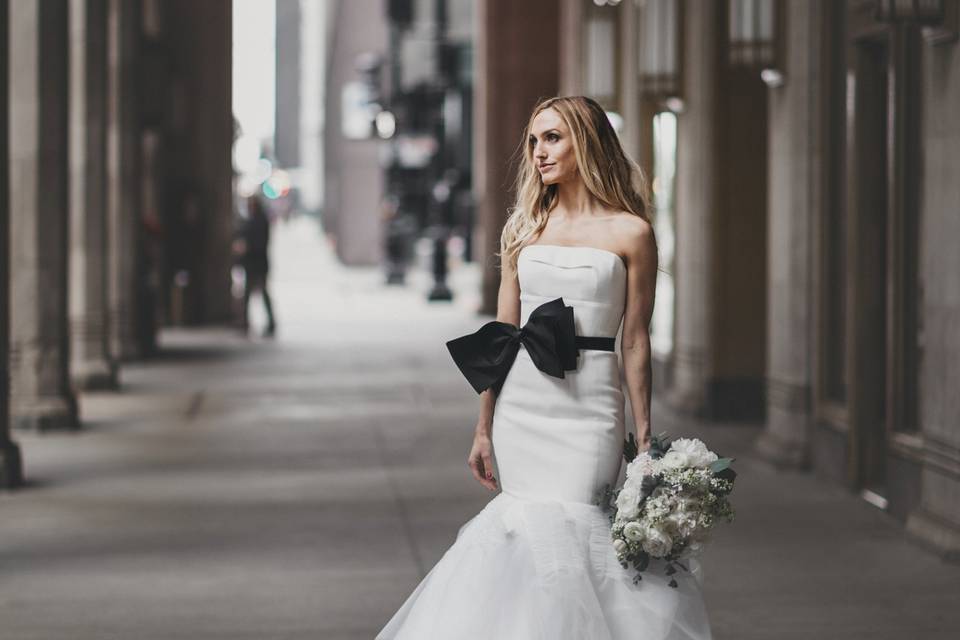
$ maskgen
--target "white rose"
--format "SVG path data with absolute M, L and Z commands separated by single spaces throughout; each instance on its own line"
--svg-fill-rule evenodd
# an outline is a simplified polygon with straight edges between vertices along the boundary
M 659 470 L 659 463 L 650 456 L 648 452 L 642 452 L 635 457 L 627 466 L 627 477 L 638 477 L 655 475 Z
M 646 528 L 642 545 L 644 550 L 653 557 L 663 557 L 667 555 L 672 547 L 672 539 L 663 531 L 658 527 L 652 526 Z
M 706 467 L 718 458 L 717 454 L 711 452 L 701 440 L 695 438 L 691 439 L 681 438 L 672 442 L 669 451 L 671 452 L 675 451 L 686 455 L 690 465 L 698 467 Z
M 636 517 L 639 513 L 639 502 L 640 494 L 637 488 L 625 486 L 619 493 L 616 500 L 619 518 L 631 518 Z
M 627 549 L 627 545 L 625 541 L 617 537 L 613 542 L 613 546 L 615 550 L 618 554 L 623 553 Z
M 687 454 L 680 451 L 675 451 L 671 449 L 660 460 L 662 467 L 666 469 L 679 469 L 691 466 L 691 463 Z
M 631 541 L 636 542 L 642 540 L 644 535 L 643 526 L 636 522 L 629 522 L 624 526 L 623 533 L 625 537 Z

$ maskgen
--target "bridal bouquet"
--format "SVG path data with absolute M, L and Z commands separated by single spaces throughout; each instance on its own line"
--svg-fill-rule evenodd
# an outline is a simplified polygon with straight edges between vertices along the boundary
M 632 565 L 637 572 L 633 580 L 637 584 L 653 558 L 664 559 L 666 575 L 673 576 L 677 566 L 690 571 L 681 561 L 699 554 L 713 527 L 720 520 L 732 521 L 735 513 L 729 500 L 736 474 L 730 465 L 734 458 L 721 458 L 698 439 L 681 438 L 668 442 L 665 434 L 653 437 L 648 451 L 639 454 L 634 434 L 629 434 L 630 441 L 625 441 L 624 456 L 628 462 L 625 483 L 619 490 L 612 490 L 606 485 L 597 503 L 609 514 L 614 549 L 621 564 L 625 569 Z M 672 577 L 668 586 L 676 588 L 678 583 Z

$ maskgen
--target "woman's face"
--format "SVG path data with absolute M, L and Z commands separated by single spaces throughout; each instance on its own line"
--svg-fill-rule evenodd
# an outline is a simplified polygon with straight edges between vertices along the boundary
M 548 107 L 535 116 L 531 129 L 531 134 L 528 142 L 532 148 L 533 159 L 544 185 L 564 183 L 574 178 L 577 174 L 576 160 L 570 132 L 556 111 Z

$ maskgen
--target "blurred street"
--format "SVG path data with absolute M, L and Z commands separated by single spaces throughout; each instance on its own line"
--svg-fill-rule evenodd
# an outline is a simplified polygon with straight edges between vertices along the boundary
M 427 306 L 425 279 L 405 288 L 385 288 L 379 269 L 344 269 L 335 262 L 310 218 L 276 225 L 275 249 L 280 256 L 273 281 L 279 325 L 277 340 L 247 339 L 225 329 L 167 330 L 161 334 L 162 357 L 124 367 L 121 393 L 99 392 L 81 395 L 82 431 L 20 435 L 29 482 L 21 492 L 0 493 L 0 636 L 5 640 L 204 639 L 208 638 L 370 640 L 490 495 L 470 478 L 466 462 L 478 400 L 449 360 L 443 341 L 475 329 L 485 319 L 471 311 L 477 300 L 461 294 L 452 305 Z M 736 522 L 723 527 L 704 559 L 707 601 L 718 640 L 901 639 L 947 640 L 960 626 L 960 569 L 909 541 L 901 525 L 843 488 L 806 473 L 773 471 L 749 452 L 761 425 L 701 424 L 673 417 L 656 405 L 654 430 L 704 437 L 715 450 L 737 457 Z M 455 269 L 454 289 L 462 293 L 477 291 L 475 269 Z

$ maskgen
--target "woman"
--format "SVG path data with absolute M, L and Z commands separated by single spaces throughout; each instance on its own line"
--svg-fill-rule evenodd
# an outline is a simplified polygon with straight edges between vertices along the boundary
M 704 639 L 712 637 L 700 589 L 701 572 L 695 560 L 673 589 L 654 561 L 639 584 L 632 583 L 633 572 L 620 566 L 613 550 L 608 519 L 594 502 L 605 484 L 615 485 L 620 469 L 624 437 L 624 403 L 615 339 L 622 323 L 621 354 L 640 450 L 649 449 L 651 376 L 649 326 L 653 308 L 658 255 L 641 170 L 627 157 L 601 106 L 587 97 L 560 97 L 538 104 L 524 132 L 522 165 L 517 180 L 517 202 L 500 236 L 502 269 L 497 318 L 473 334 L 448 342 L 451 355 L 481 398 L 480 414 L 468 463 L 477 481 L 490 490 L 502 489 L 479 514 L 462 526 L 454 543 L 379 634 L 377 639 L 603 640 Z M 492 456 L 496 455 L 500 481 L 493 474 Z

